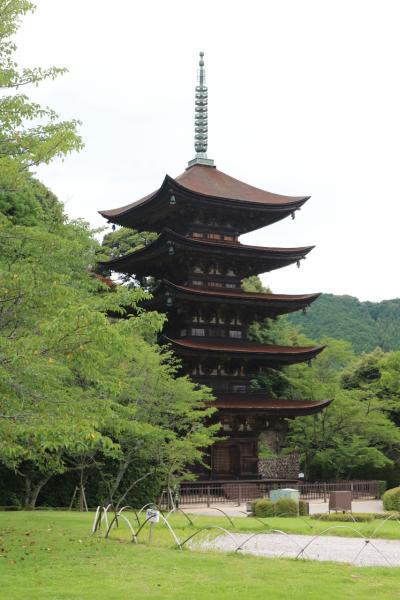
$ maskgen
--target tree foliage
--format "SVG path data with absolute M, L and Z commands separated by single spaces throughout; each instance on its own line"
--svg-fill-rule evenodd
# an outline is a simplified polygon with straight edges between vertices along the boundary
M 80 222 L 61 224 L 50 231 L 43 227 L 27 227 L 6 222 L 0 228 L 0 417 L 0 459 L 23 476 L 31 488 L 65 469 L 82 455 L 107 456 L 128 465 L 138 455 L 152 457 L 152 463 L 175 474 L 192 462 L 201 459 L 201 449 L 208 446 L 216 429 L 203 424 L 204 418 L 213 411 L 204 404 L 212 398 L 206 389 L 198 389 L 186 378 L 176 377 L 177 365 L 171 354 L 146 340 L 155 338 L 164 321 L 163 315 L 138 311 L 128 318 L 110 319 L 108 314 L 124 316 L 126 306 L 133 308 L 147 295 L 141 288 L 129 289 L 125 286 L 109 287 L 91 272 L 96 259 L 97 245 L 86 225 Z
M 74 150 L 79 150 L 82 146 L 82 141 L 76 130 L 79 123 L 77 120 L 61 121 L 55 111 L 31 101 L 27 95 L 19 92 L 20 88 L 31 85 L 39 85 L 43 80 L 54 79 L 66 71 L 62 68 L 52 67 L 47 69 L 39 68 L 19 68 L 14 57 L 16 49 L 13 37 L 19 27 L 21 19 L 25 14 L 34 10 L 34 4 L 26 0 L 0 0 L 0 156 L 1 190 L 14 191 L 31 167 L 48 162 L 56 157 L 62 157 Z
M 308 310 L 307 314 L 293 313 L 288 316 L 290 322 L 304 331 L 305 335 L 313 339 L 319 339 L 326 336 L 349 341 L 357 353 L 369 352 L 379 347 L 387 352 L 400 350 L 400 298 L 378 302 L 361 302 L 356 298 L 349 296 L 336 296 L 332 294 L 323 294 Z
M 2 186 L 2 173 L 0 173 L 0 212 L 3 222 L 6 217 L 12 224 L 29 226 L 45 224 L 49 227 L 60 224 L 65 221 L 64 209 L 62 204 L 51 191 L 29 173 L 19 177 L 18 181 L 14 182 L 14 189 L 7 188 L 6 180 Z
M 304 467 L 308 476 L 319 479 L 368 477 L 368 473 L 375 475 L 386 468 L 400 465 L 400 430 L 396 422 L 394 410 L 396 403 L 396 378 L 391 376 L 393 372 L 400 372 L 400 355 L 375 352 L 358 359 L 352 354 L 347 343 L 342 341 L 330 340 L 328 347 L 314 362 L 314 366 L 307 376 L 303 367 L 290 367 L 291 379 L 301 397 L 321 400 L 325 398 L 333 399 L 331 405 L 321 413 L 314 416 L 295 419 L 290 424 L 289 442 L 291 448 L 301 452 L 304 462 Z M 392 372 L 386 376 L 389 364 Z M 382 380 L 389 382 L 385 387 Z

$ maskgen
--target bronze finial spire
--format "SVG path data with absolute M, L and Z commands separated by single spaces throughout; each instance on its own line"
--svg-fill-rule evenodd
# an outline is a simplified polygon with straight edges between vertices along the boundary
M 207 158 L 208 134 L 208 89 L 206 85 L 206 77 L 204 65 L 204 51 L 199 53 L 200 58 L 197 79 L 198 84 L 195 89 L 195 129 L 194 144 L 196 153 L 195 158 L 188 163 L 188 167 L 198 164 L 209 166 L 214 166 L 214 161 Z

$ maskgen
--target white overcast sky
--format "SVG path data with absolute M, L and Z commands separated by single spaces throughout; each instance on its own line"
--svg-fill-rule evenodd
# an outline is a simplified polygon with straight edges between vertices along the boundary
M 204 0 L 195 2 L 191 0 L 36 0 L 37 12 L 25 18 L 17 40 L 20 66 L 67 66 L 69 74 L 29 91 L 31 97 L 56 109 L 63 118 L 80 118 L 85 150 L 38 170 L 39 177 L 64 201 L 70 217 L 83 217 L 96 228 L 104 223 L 96 210 L 125 205 L 158 188 L 166 173 L 177 177 L 193 156 L 193 112 L 198 52 L 204 49 L 209 91 L 209 155 L 221 170 L 248 183 L 276 193 L 313 196 L 293 222 L 290 218 L 241 238 L 248 243 L 273 246 L 317 245 L 300 268 L 288 267 L 262 277 L 277 292 L 297 293 L 318 291 L 354 295 L 365 301 L 400 297 L 399 268 L 399 182 L 400 98 L 399 68 L 400 52 L 400 2 L 396 0 Z

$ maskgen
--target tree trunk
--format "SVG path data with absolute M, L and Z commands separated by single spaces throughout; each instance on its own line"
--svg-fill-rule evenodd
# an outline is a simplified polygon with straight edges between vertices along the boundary
M 44 486 L 49 480 L 51 476 L 45 476 L 36 483 L 34 484 L 29 476 L 24 475 L 25 481 L 25 486 L 24 509 L 27 510 L 33 510 L 35 509 L 38 496 L 41 490 Z
M 121 483 L 122 480 L 128 468 L 134 457 L 135 452 L 136 448 L 127 452 L 125 459 L 122 463 L 120 463 L 119 469 L 117 475 L 113 484 L 109 490 L 109 497 L 108 502 L 113 505 L 114 501 L 114 496 Z

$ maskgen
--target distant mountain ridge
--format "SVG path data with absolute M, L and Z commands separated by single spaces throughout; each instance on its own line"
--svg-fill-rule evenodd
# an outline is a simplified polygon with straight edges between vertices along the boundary
M 313 339 L 319 339 L 326 336 L 351 341 L 354 350 L 358 353 L 371 351 L 378 346 L 385 351 L 393 351 L 400 350 L 400 298 L 378 302 L 360 301 L 354 297 L 345 295 L 341 296 L 330 294 L 323 294 L 307 310 L 307 314 L 295 313 L 288 315 L 289 321 L 300 327 L 304 334 Z

